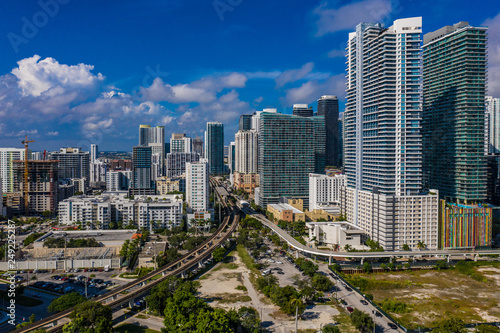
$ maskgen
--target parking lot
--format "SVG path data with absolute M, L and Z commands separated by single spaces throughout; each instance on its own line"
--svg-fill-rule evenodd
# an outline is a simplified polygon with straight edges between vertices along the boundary
M 16 275 L 16 280 L 25 286 L 29 278 L 29 286 L 36 290 L 45 291 L 61 294 L 78 291 L 81 295 L 86 295 L 90 298 L 106 293 L 109 289 L 116 285 L 126 284 L 128 281 L 110 278 L 113 275 L 118 273 L 111 271 L 106 272 L 102 269 L 79 269 L 69 270 L 62 272 L 61 271 L 55 272 L 45 270 L 23 271 L 18 271 Z

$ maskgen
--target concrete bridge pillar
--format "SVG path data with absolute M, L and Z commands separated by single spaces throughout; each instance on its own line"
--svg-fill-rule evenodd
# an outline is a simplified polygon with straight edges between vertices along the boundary
M 129 302 L 129 306 L 131 309 L 134 305 L 134 304 L 133 300 L 130 300 Z
M 477 262 L 478 256 L 478 254 L 474 254 L 473 257 L 474 255 L 474 262 Z
M 185 274 L 183 271 L 181 274 L 181 278 L 184 279 L 185 279 Z
M 166 272 L 164 270 L 161 274 L 163 275 L 161 276 L 165 276 L 166 274 Z
M 57 320 L 54 320 L 52 323 L 52 327 L 56 327 L 57 325 Z
M 299 258 L 299 254 L 298 250 L 296 251 L 295 252 L 295 258 L 298 259 Z
M 365 258 L 363 256 L 361 259 L 361 265 L 365 264 L 364 263 Z
M 201 259 L 198 263 L 198 267 L 201 268 L 202 267 L 202 263 Z
M 328 259 L 329 266 L 330 265 L 332 264 L 332 256 L 329 256 Z
M 450 263 L 450 255 L 447 255 L 447 263 Z

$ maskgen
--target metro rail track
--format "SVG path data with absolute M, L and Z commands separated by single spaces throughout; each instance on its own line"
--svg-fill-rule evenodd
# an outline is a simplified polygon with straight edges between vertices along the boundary
M 220 202 L 227 216 L 223 220 L 223 221 L 216 231 L 207 239 L 197 247 L 176 260 L 156 270 L 149 273 L 143 277 L 127 284 L 113 289 L 106 293 L 92 300 L 100 303 L 104 305 L 114 308 L 121 304 L 128 302 L 142 295 L 169 277 L 179 275 L 197 264 L 212 253 L 218 247 L 225 243 L 235 230 L 239 222 L 239 208 L 234 206 L 229 202 L 219 196 Z M 61 331 L 64 324 L 57 323 L 63 319 L 68 318 L 75 308 L 73 307 L 50 316 L 24 327 L 13 330 L 12 333 L 24 333 L 43 328 L 51 332 Z M 210 177 L 210 183 L 214 189 L 215 194 L 215 188 L 220 185 L 215 178 Z M 139 285 L 139 288 L 131 292 L 124 294 L 124 292 Z M 163 275 L 159 278 L 154 280 L 150 280 L 159 274 Z M 45 327 L 52 324 L 52 327 Z M 225 229 L 229 227 L 227 231 Z

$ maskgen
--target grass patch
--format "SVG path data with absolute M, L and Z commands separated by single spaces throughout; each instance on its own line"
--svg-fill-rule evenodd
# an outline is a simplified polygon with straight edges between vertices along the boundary
M 137 279 L 138 277 L 138 275 L 137 274 L 123 273 L 119 275 L 120 278 L 131 279 Z
M 139 314 L 135 316 L 136 318 L 143 319 L 148 319 L 149 317 L 143 314 Z
M 211 298 L 212 299 L 222 304 L 230 303 L 243 302 L 249 302 L 251 301 L 251 297 L 247 295 L 233 294 L 218 294 Z
M 207 279 L 212 275 L 210 274 L 206 274 L 204 275 L 200 277 L 199 276 L 199 280 L 203 280 Z
M 249 290 L 245 287 L 246 286 L 240 285 L 235 288 L 238 290 L 245 291 L 245 292 Z
M 300 333 L 314 333 L 318 331 L 315 329 L 298 329 L 297 332 Z
M 214 272 L 218 271 L 222 269 L 237 269 L 238 267 L 239 266 L 235 263 L 229 262 L 231 263 L 221 263 L 216 267 L 213 269 L 211 270 Z
M 113 329 L 117 333 L 126 333 L 124 332 L 133 333 L 160 333 L 159 331 L 147 328 L 141 327 L 137 325 L 127 323 L 118 326 Z

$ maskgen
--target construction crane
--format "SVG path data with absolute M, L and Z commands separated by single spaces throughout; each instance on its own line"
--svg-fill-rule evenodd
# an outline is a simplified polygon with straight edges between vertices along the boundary
M 25 215 L 29 215 L 29 183 L 28 179 L 29 175 L 28 160 L 28 144 L 36 141 L 32 140 L 28 141 L 28 137 L 26 134 L 25 138 L 26 139 L 22 141 L 22 144 L 24 144 L 25 149 L 25 153 L 24 174 L 24 182 L 23 180 L 24 185 L 23 187 L 24 193 L 24 197 Z

